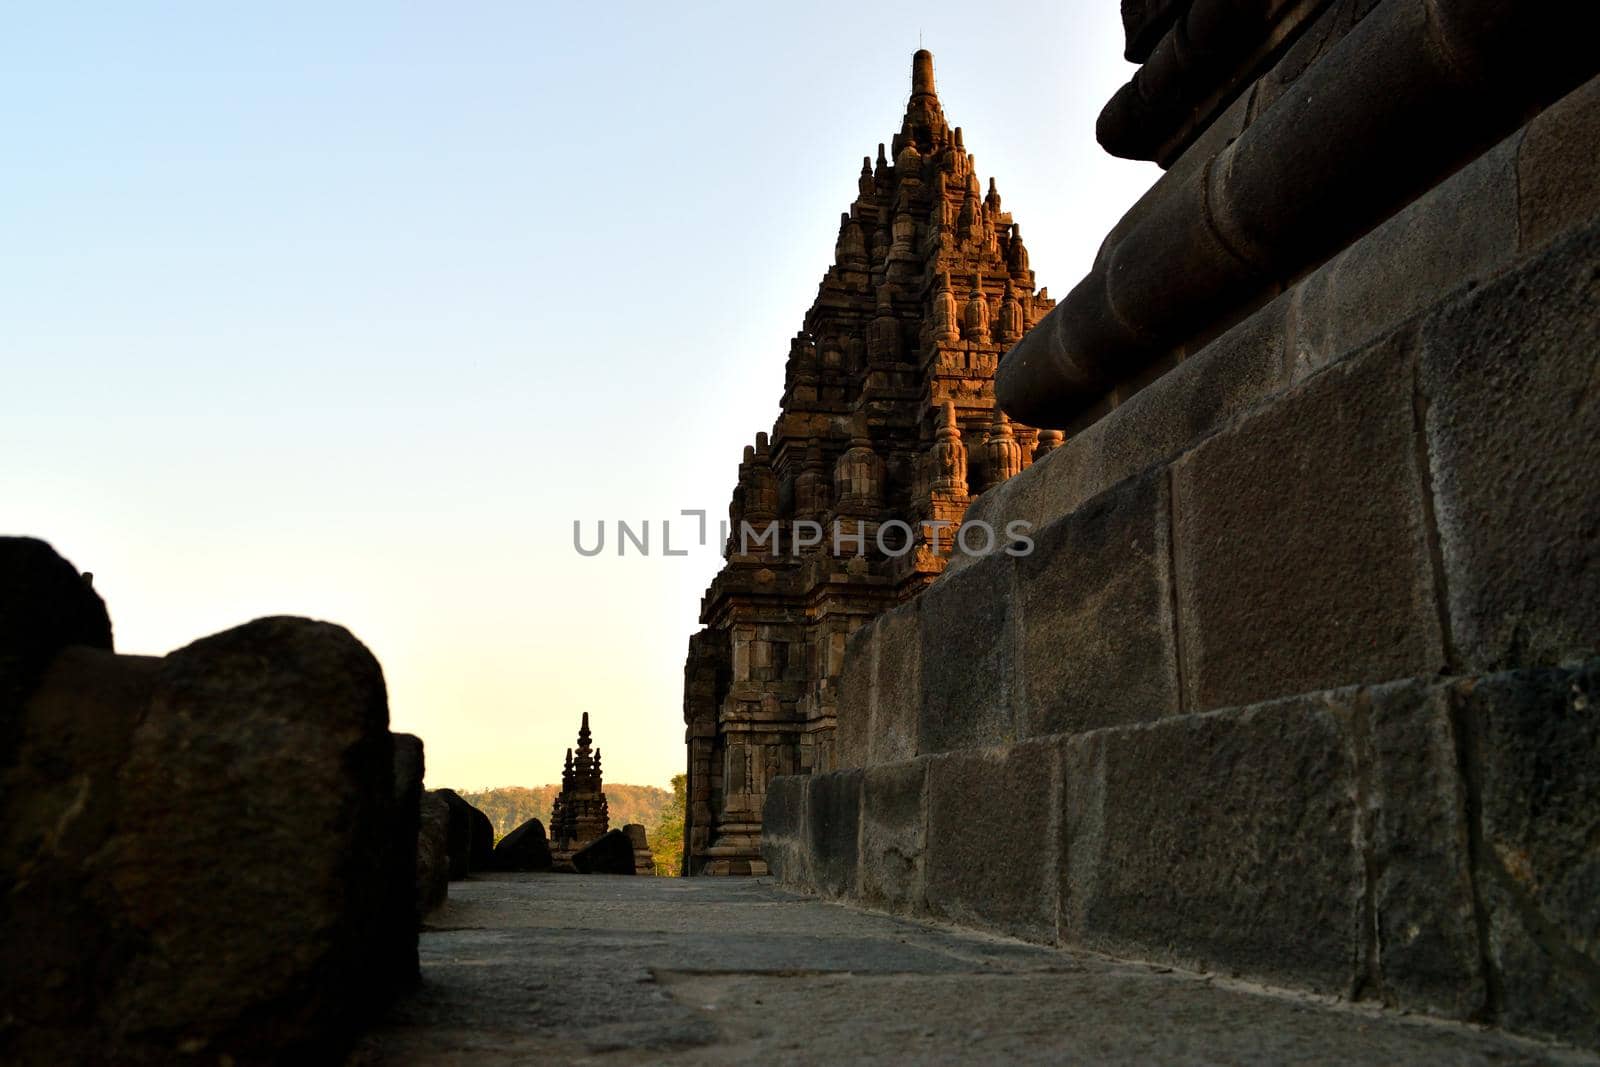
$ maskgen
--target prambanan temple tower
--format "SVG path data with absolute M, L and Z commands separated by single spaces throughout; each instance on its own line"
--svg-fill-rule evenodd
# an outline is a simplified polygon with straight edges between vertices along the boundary
M 829 768 L 838 679 L 848 636 L 867 620 L 915 595 L 943 570 L 952 538 L 972 498 L 1016 474 L 1062 438 L 1011 422 L 995 407 L 992 380 L 1000 356 L 1055 305 L 1036 284 L 1018 225 L 1003 207 L 993 178 L 984 187 L 961 130 L 948 125 L 935 91 L 932 56 L 919 50 L 913 58 L 911 95 L 899 133 L 861 166 L 858 194 L 841 220 L 834 261 L 790 346 L 781 408 L 771 436 L 761 432 L 745 451 L 731 505 L 727 562 L 703 598 L 700 631 L 689 642 L 684 710 L 689 748 L 686 874 L 765 873 L 758 844 L 766 785 L 773 777 Z M 745 523 L 756 536 L 740 538 Z
M 562 778 L 562 788 L 553 805 L 550 836 L 552 853 L 559 860 L 568 859 L 573 852 L 605 834 L 609 827 L 609 813 L 602 785 L 601 754 L 597 747 L 591 755 L 589 718 L 586 711 L 582 717 L 577 750 L 567 749 Z

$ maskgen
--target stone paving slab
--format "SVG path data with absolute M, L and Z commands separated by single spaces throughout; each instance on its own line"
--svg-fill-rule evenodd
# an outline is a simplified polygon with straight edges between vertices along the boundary
M 862 911 L 785 892 L 764 879 L 672 879 L 526 874 L 485 876 L 451 884 L 449 902 L 432 916 L 421 938 L 422 986 L 356 1049 L 350 1067 L 382 1065 L 853 1063 L 1303 1063 L 1600 1064 L 1600 1057 L 1453 1024 L 1211 980 L 1175 970 L 1055 949 Z

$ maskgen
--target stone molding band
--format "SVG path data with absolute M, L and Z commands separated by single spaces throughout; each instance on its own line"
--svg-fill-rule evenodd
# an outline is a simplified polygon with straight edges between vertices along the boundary
M 1173 350 L 1183 338 L 1232 321 L 1389 215 L 1560 95 L 1594 74 L 1600 59 L 1587 45 L 1598 12 L 1553 2 L 1518 0 L 1386 0 L 1205 166 L 1188 168 L 1157 184 L 1126 216 L 1103 246 L 1089 275 L 1002 359 L 996 377 L 997 400 L 1011 417 L 1038 427 L 1069 428 L 1114 388 Z M 1566 29 L 1550 32 L 1559 15 Z

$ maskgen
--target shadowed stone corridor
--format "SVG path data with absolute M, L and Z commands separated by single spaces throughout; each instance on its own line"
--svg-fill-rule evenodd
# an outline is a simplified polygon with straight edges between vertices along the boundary
M 452 885 L 449 902 L 432 916 L 421 938 L 422 988 L 396 1006 L 353 1055 L 353 1064 L 674 1063 L 1000 1062 L 1205 1063 L 1351 1063 L 1446 1062 L 1454 1064 L 1596 1063 L 1593 1056 L 1459 1025 L 1266 991 L 1143 964 L 1122 962 L 865 912 L 785 892 L 762 880 L 619 878 L 533 874 L 477 876 Z

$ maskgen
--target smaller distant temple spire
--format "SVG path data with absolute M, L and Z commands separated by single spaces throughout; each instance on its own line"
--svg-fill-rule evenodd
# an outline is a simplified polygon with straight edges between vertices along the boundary
M 568 859 L 573 852 L 604 834 L 609 827 L 607 802 L 603 791 L 599 749 L 589 747 L 592 739 L 588 713 L 582 715 L 576 751 L 568 747 L 562 778 L 562 790 L 555 800 L 551 817 L 550 836 L 553 854 L 558 862 Z

